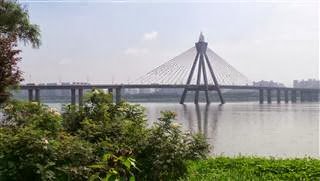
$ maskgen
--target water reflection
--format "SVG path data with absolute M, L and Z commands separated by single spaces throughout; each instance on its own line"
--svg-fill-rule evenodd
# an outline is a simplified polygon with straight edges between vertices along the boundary
M 165 110 L 173 111 L 177 113 L 177 122 L 181 123 L 184 129 L 194 132 L 200 132 L 204 134 L 213 148 L 212 154 L 236 155 L 240 154 L 247 155 L 280 156 L 319 156 L 319 104 L 264 104 L 262 105 L 254 103 L 229 103 L 224 105 L 212 104 L 188 104 L 182 105 L 171 103 L 147 103 L 142 105 L 147 108 L 147 114 L 150 120 L 156 120 L 160 115 L 160 111 Z
M 183 125 L 183 129 L 187 131 L 203 133 L 212 147 L 212 155 L 236 155 L 240 154 L 245 155 L 275 156 L 288 157 L 302 157 L 306 156 L 319 157 L 319 113 L 320 109 L 318 103 L 276 104 L 261 104 L 245 102 L 241 103 L 228 103 L 223 105 L 213 104 L 188 104 L 182 105 L 174 103 L 142 103 L 142 106 L 146 107 L 149 124 L 151 124 L 160 117 L 160 112 L 166 110 L 177 112 L 177 122 Z M 60 103 L 57 107 L 62 107 Z

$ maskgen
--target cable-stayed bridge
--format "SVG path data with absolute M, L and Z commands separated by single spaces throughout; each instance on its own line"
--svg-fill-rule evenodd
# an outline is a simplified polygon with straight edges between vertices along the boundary
M 197 53 L 196 48 L 197 47 L 193 47 L 188 50 L 156 68 L 132 82 L 132 83 L 137 84 L 186 84 L 194 60 Z M 222 85 L 250 85 L 251 83 L 248 78 L 239 72 L 213 51 L 208 48 L 207 50 L 207 54 L 218 81 Z M 190 84 L 196 84 L 196 77 L 193 77 Z M 211 76 L 208 80 L 208 84 L 214 84 Z M 206 74 L 210 75 L 208 68 Z
M 135 81 L 127 84 L 109 84 L 87 85 L 54 85 L 50 86 L 46 85 L 25 85 L 21 86 L 21 89 L 28 89 L 28 96 L 30 101 L 40 101 L 40 89 L 71 89 L 71 103 L 76 104 L 76 90 L 78 90 L 78 101 L 82 105 L 83 90 L 97 88 L 102 89 L 106 89 L 114 94 L 116 98 L 116 102 L 120 102 L 121 98 L 121 89 L 140 88 L 182 88 L 184 90 L 181 96 L 180 103 L 183 104 L 189 91 L 195 92 L 194 97 L 194 103 L 199 103 L 199 92 L 201 91 L 205 93 L 206 103 L 210 103 L 209 97 L 210 91 L 216 91 L 222 104 L 226 103 L 223 97 L 222 89 L 236 89 L 259 90 L 259 99 L 260 103 L 264 103 L 264 92 L 266 92 L 267 102 L 271 104 L 271 92 L 276 90 L 277 102 L 280 103 L 283 95 L 285 103 L 289 102 L 289 93 L 292 102 L 297 102 L 297 92 L 300 93 L 301 102 L 305 95 L 310 95 L 319 101 L 319 95 L 320 89 L 302 88 L 274 87 L 267 87 L 253 86 L 249 79 L 237 70 L 212 50 L 208 48 L 208 44 L 205 40 L 203 35 L 201 32 L 198 43 L 197 41 L 194 47 L 191 48 L 142 76 Z

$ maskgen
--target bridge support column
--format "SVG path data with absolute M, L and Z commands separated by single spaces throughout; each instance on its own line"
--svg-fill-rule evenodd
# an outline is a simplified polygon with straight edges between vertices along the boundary
M 79 95 L 78 100 L 79 106 L 82 106 L 83 104 L 83 88 L 79 88 L 78 91 L 78 97 Z
M 218 94 L 221 104 L 224 104 L 225 102 L 221 92 L 220 87 L 217 80 L 212 67 L 208 58 L 207 54 L 205 53 L 204 52 L 206 63 L 208 64 L 209 70 L 213 79 L 214 83 L 216 87 L 216 90 Z
M 114 96 L 113 95 L 113 88 L 108 88 L 108 93 L 111 94 L 111 98 L 113 101 Z
M 76 89 L 75 88 L 71 88 L 71 105 L 75 105 L 76 101 Z
M 267 102 L 270 103 L 272 102 L 271 95 L 271 89 L 267 89 Z
M 319 91 L 315 91 L 315 101 L 318 102 L 319 102 Z
M 263 104 L 264 100 L 264 90 L 263 89 L 259 89 L 259 100 L 260 104 Z
M 316 92 L 314 91 L 312 91 L 312 101 L 315 101 L 316 99 Z
M 308 101 L 311 102 L 312 102 L 313 98 L 313 92 L 312 91 L 308 91 Z
M 319 101 L 319 95 L 318 91 L 310 91 L 310 101 L 315 102 L 315 101 Z
M 32 102 L 33 100 L 33 89 L 28 89 L 28 98 L 29 102 Z
M 195 93 L 194 104 L 198 104 L 199 100 L 199 91 L 197 89 Z
M 201 56 L 200 57 L 200 58 L 202 66 L 202 70 L 204 81 L 205 87 L 205 91 L 206 103 L 208 104 L 210 103 L 208 91 L 208 82 L 207 77 L 205 64 L 203 55 Z
M 197 86 L 200 86 L 201 78 L 202 62 L 203 58 L 203 54 L 200 54 L 200 59 L 197 61 L 199 62 L 198 65 L 198 69 L 197 82 Z M 197 104 L 198 104 L 199 100 L 199 89 L 201 88 L 196 88 L 194 103 Z
M 291 101 L 292 103 L 296 103 L 296 98 L 297 94 L 296 96 L 296 90 L 292 90 L 291 93 Z
M 121 89 L 122 88 L 118 87 L 116 89 L 116 96 L 115 94 L 116 98 L 116 104 L 119 104 L 121 100 Z
M 188 85 L 190 85 L 191 81 L 193 75 L 197 65 L 198 65 L 198 73 L 196 82 L 195 95 L 194 103 L 198 105 L 199 99 L 199 91 L 205 91 L 206 101 L 208 103 L 210 103 L 208 92 L 208 81 L 206 73 L 206 69 L 205 64 L 207 64 L 210 73 L 214 83 L 215 88 L 214 90 L 218 93 L 221 104 L 225 103 L 223 98 L 221 92 L 219 85 L 212 68 L 210 62 L 206 53 L 207 48 L 207 44 L 208 43 L 204 42 L 204 38 L 202 34 L 201 34 L 199 38 L 199 40 L 196 44 L 196 47 L 197 53 L 190 71 L 186 84 L 187 85 L 184 90 L 181 97 L 180 102 L 180 104 L 183 104 L 185 100 L 186 94 L 188 90 Z M 204 82 L 205 89 L 201 88 L 200 84 L 201 82 L 201 71 L 202 71 Z
M 40 89 L 35 89 L 35 101 L 39 103 L 40 101 Z
M 288 91 L 286 88 L 284 91 L 285 101 L 285 103 L 288 103 L 289 102 Z
M 277 103 L 281 103 L 281 90 L 279 89 L 278 88 L 276 94 L 277 92 Z
M 319 91 L 315 91 L 315 97 L 316 95 L 315 100 L 317 102 L 319 102 L 319 94 L 320 92 Z
M 304 102 L 305 100 L 305 96 L 304 98 L 305 94 L 303 90 L 300 90 L 300 102 Z

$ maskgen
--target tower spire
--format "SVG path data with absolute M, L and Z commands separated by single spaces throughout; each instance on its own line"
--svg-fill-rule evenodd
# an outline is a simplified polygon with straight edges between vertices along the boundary
M 199 41 L 195 43 L 197 53 L 192 66 L 187 80 L 186 85 L 190 85 L 193 74 L 196 68 L 196 66 L 198 66 L 197 79 L 195 91 L 195 96 L 194 103 L 198 105 L 199 99 L 199 91 L 205 91 L 206 101 L 208 103 L 210 103 L 208 92 L 209 90 L 208 84 L 207 71 L 206 67 L 208 67 L 212 78 L 214 83 L 215 89 L 218 93 L 221 103 L 224 104 L 224 100 L 221 93 L 217 79 L 213 70 L 210 62 L 206 53 L 208 43 L 204 41 L 204 36 L 201 31 L 199 38 Z M 185 87 L 180 100 L 180 104 L 184 103 L 187 92 L 187 91 L 191 90 L 187 87 Z M 201 77 L 203 77 L 204 85 L 205 86 L 201 85 Z M 200 75 L 203 74 L 203 76 Z
M 204 36 L 202 32 L 200 32 L 199 41 L 197 42 L 204 42 L 205 40 Z

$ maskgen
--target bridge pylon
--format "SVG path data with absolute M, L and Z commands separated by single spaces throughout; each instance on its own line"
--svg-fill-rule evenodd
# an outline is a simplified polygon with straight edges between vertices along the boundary
M 200 90 L 205 92 L 206 102 L 210 104 L 209 93 L 208 95 L 209 90 L 208 87 L 207 66 L 208 68 L 214 84 L 214 91 L 217 91 L 221 104 L 224 104 L 225 102 L 221 93 L 221 91 L 216 77 L 208 57 L 206 53 L 208 43 L 204 41 L 204 37 L 202 33 L 200 33 L 199 41 L 195 43 L 196 48 L 197 52 L 192 66 L 187 80 L 186 85 L 187 85 L 183 92 L 180 100 L 180 104 L 184 104 L 185 99 L 188 91 L 195 91 L 195 95 L 194 102 L 196 104 L 198 104 L 199 100 L 199 94 Z M 196 69 L 197 67 L 197 76 L 195 89 L 191 89 L 187 86 L 190 85 L 190 84 Z M 201 84 L 201 77 L 203 77 L 204 86 L 202 85 Z

